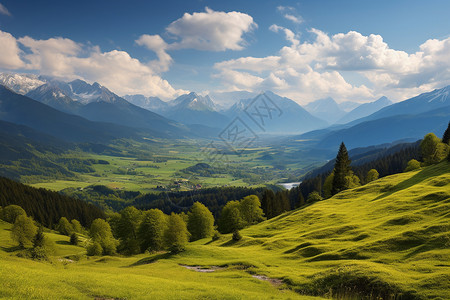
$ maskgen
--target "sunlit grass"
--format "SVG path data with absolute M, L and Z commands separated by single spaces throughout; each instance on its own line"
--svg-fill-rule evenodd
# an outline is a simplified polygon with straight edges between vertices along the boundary
M 352 190 L 345 191 L 332 198 L 286 214 L 242 230 L 243 240 L 232 243 L 230 235 L 224 235 L 215 242 L 205 239 L 189 244 L 186 252 L 174 256 L 157 254 L 126 257 L 87 258 L 81 254 L 82 260 L 66 264 L 62 262 L 42 263 L 16 257 L 14 252 L 6 251 L 15 245 L 10 239 L 8 229 L 11 224 L 0 223 L 0 261 L 0 296 L 8 298 L 76 298 L 109 297 L 133 299 L 150 298 L 179 299 L 197 298 L 218 299 L 275 299 L 292 298 L 309 299 L 311 294 L 342 299 L 363 299 L 363 295 L 371 295 L 374 300 L 384 291 L 388 291 L 392 299 L 434 298 L 450 300 L 450 163 L 442 163 L 421 170 L 389 176 Z M 59 257 L 83 253 L 83 248 L 65 244 L 67 237 L 54 233 L 48 235 L 57 245 Z M 180 265 L 219 266 L 225 267 L 211 273 L 201 273 L 186 269 Z M 282 280 L 282 286 L 276 286 L 252 277 L 253 273 Z M 364 292 L 368 286 L 373 289 Z

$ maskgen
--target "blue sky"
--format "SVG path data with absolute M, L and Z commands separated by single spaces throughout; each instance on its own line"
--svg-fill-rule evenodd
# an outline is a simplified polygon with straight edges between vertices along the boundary
M 97 81 L 121 95 L 137 93 L 169 99 L 187 91 L 200 92 L 242 90 L 257 91 L 269 89 L 303 103 L 316 99 L 330 96 L 339 101 L 370 101 L 384 95 L 397 100 L 449 84 L 450 22 L 450 1 L 170 1 L 0 1 L 0 71 L 45 74 L 69 79 L 81 78 L 90 82 Z

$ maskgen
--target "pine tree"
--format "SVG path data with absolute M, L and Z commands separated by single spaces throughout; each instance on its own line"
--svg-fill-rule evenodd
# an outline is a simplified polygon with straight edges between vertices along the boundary
M 346 189 L 346 176 L 348 176 L 350 170 L 350 166 L 351 160 L 349 159 L 348 152 L 346 148 L 344 143 L 342 142 L 339 149 L 336 159 L 334 170 L 334 176 L 332 186 L 332 195 L 339 193 L 341 191 Z
M 442 143 L 450 145 L 450 121 L 447 128 L 448 129 L 446 129 L 442 138 Z
M 296 206 L 296 208 L 301 207 L 304 205 L 305 205 L 305 200 L 303 195 L 300 189 L 298 189 L 298 200 Z

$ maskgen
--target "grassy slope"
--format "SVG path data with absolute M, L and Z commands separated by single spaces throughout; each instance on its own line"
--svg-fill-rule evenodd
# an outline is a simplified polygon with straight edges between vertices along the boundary
M 359 188 L 343 192 L 331 199 L 314 204 L 304 209 L 291 212 L 243 230 L 244 239 L 237 243 L 230 242 L 230 236 L 226 235 L 216 242 L 203 240 L 190 244 L 187 251 L 175 256 L 159 255 L 125 258 L 121 257 L 85 259 L 65 265 L 57 262 L 53 264 L 35 262 L 15 257 L 6 251 L 13 245 L 9 239 L 8 224 L 0 224 L 0 297 L 14 297 L 59 298 L 63 295 L 69 298 L 88 298 L 94 296 L 132 298 L 160 297 L 169 298 L 294 298 L 309 299 L 284 288 L 288 286 L 300 293 L 330 295 L 330 290 L 335 289 L 334 296 L 343 295 L 347 298 L 362 299 L 358 292 L 366 288 L 375 295 L 381 290 L 398 295 L 406 292 L 424 298 L 450 299 L 450 163 L 442 163 L 421 170 L 386 177 Z M 182 268 L 180 264 L 209 266 L 226 264 L 228 268 L 211 273 L 200 273 Z M 277 288 L 266 282 L 254 278 L 249 274 L 257 274 L 284 280 L 285 284 Z M 60 255 L 81 252 L 82 248 L 57 243 Z M 67 237 L 51 235 L 51 239 L 67 241 Z

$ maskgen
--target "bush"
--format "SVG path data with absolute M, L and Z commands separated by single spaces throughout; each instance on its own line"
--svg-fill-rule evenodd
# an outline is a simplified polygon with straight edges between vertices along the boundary
M 372 169 L 368 171 L 366 178 L 366 183 L 368 183 L 378 179 L 379 178 L 379 174 L 377 170 L 376 169 Z
M 421 165 L 420 166 L 420 162 L 414 159 L 412 159 L 407 163 L 407 167 L 405 168 L 405 172 L 407 172 L 419 169 Z
M 103 254 L 103 249 L 101 245 L 97 242 L 94 242 L 94 243 L 88 246 L 87 251 L 87 255 L 90 256 L 99 256 Z
M 213 235 L 212 237 L 212 241 L 216 241 L 220 239 L 221 235 L 220 234 L 217 230 L 215 230 Z
M 309 194 L 307 199 L 307 203 L 311 203 L 323 200 L 323 199 L 317 191 L 314 191 Z
M 234 241 L 240 241 L 242 239 L 242 235 L 240 234 L 239 230 L 237 230 L 233 232 L 232 239 Z

